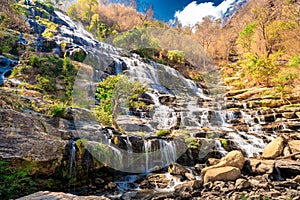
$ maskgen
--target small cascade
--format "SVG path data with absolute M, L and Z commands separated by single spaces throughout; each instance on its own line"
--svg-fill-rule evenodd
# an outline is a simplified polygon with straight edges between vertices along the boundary
M 182 183 L 180 180 L 181 179 L 175 176 L 173 176 L 168 172 L 166 173 L 165 174 L 166 180 L 168 180 L 168 184 L 169 183 L 166 188 L 158 188 L 156 185 L 156 188 L 154 190 L 158 192 L 172 192 L 174 191 L 176 186 Z
M 177 152 L 175 143 L 172 141 L 168 141 L 161 139 L 157 139 L 159 140 L 144 140 L 144 143 L 143 150 L 145 154 L 145 172 L 149 172 L 159 166 L 166 166 L 172 162 L 176 161 L 177 157 Z
M 74 181 L 76 181 L 76 164 L 77 166 L 76 159 L 76 141 L 73 139 L 69 140 L 70 146 L 69 154 L 70 152 L 69 163 L 69 183 L 68 188 L 69 192 L 75 192 L 75 186 Z M 71 188 L 73 184 L 74 188 Z
M 151 124 L 157 127 L 153 127 L 153 128 L 160 129 L 169 129 L 177 125 L 177 117 L 175 112 L 174 109 L 171 108 L 160 103 L 159 100 L 159 95 L 154 93 L 148 92 L 146 93 L 150 96 L 154 103 L 153 112 L 152 110 L 153 116 L 152 114 Z
M 228 152 L 223 148 L 221 143 L 220 140 L 213 140 L 215 141 L 214 145 L 214 149 L 218 151 L 218 152 L 222 154 L 222 156 L 225 156 Z
M 123 191 L 121 192 L 132 190 L 139 190 L 139 185 L 135 182 L 140 179 L 145 175 L 141 174 L 139 175 L 126 175 L 124 179 L 123 180 L 119 180 L 114 182 L 118 187 L 119 191 Z
M 237 132 L 239 133 L 233 132 L 231 132 L 227 134 L 228 139 L 229 138 L 236 143 L 237 146 L 241 148 L 242 151 L 246 153 L 246 156 L 250 157 L 254 157 L 257 154 L 261 152 L 266 145 L 263 141 L 263 140 L 259 138 L 248 134 L 249 133 L 241 132 Z

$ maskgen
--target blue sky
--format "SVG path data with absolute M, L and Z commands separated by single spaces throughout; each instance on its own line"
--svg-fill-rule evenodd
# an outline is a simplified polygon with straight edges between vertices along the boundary
M 174 20 L 176 16 L 180 22 L 185 26 L 192 26 L 198 22 L 201 22 L 202 18 L 209 15 L 213 16 L 217 18 L 221 17 L 223 12 L 225 13 L 229 5 L 236 0 L 177 0 L 142 0 L 140 1 L 152 4 L 154 10 L 155 18 L 167 22 L 170 20 Z
M 155 18 L 157 18 L 164 21 L 169 21 L 169 20 L 174 18 L 174 15 L 176 11 L 183 10 L 186 6 L 192 2 L 194 1 L 192 0 L 141 0 L 141 2 L 151 3 L 153 6 L 155 14 Z M 216 0 L 212 1 L 206 0 L 196 0 L 197 4 L 198 4 L 206 2 L 213 2 L 215 6 L 219 5 L 223 0 Z

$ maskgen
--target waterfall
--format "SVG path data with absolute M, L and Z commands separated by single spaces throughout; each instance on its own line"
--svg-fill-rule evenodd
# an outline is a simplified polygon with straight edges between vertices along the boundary
M 76 159 L 76 143 L 74 139 L 72 139 L 68 142 L 70 143 L 70 147 L 69 151 L 70 155 L 69 160 L 69 181 L 68 188 L 69 192 L 75 192 L 75 184 L 72 182 L 76 180 L 76 164 L 77 166 Z M 74 188 L 72 190 L 71 186 L 73 183 Z
M 143 148 L 145 155 L 145 172 L 149 172 L 153 169 L 154 169 L 158 166 L 166 166 L 170 163 L 176 161 L 177 157 L 177 155 L 176 144 L 172 141 L 168 141 L 161 139 L 157 139 L 155 140 L 144 140 L 144 144 Z
M 223 155 L 221 156 L 224 156 L 228 153 L 222 146 L 220 141 L 216 139 L 214 145 L 214 149 L 218 151 Z

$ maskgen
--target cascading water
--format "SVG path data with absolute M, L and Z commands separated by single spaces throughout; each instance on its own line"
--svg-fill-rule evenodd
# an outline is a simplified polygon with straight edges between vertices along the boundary
M 69 183 L 68 188 L 69 192 L 75 192 L 75 186 L 74 181 L 76 181 L 76 149 L 76 141 L 73 139 L 72 139 L 68 142 L 70 142 L 70 147 L 69 154 L 70 152 L 69 161 Z M 72 187 L 73 184 L 73 189 Z

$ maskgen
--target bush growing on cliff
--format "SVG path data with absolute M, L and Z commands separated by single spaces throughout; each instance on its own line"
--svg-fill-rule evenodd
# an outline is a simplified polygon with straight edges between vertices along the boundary
M 185 55 L 183 51 L 177 50 L 169 50 L 167 54 L 168 59 L 172 62 L 179 63 L 183 64 L 185 61 Z
M 147 89 L 139 82 L 135 81 L 130 81 L 128 77 L 120 75 L 115 76 L 111 76 L 106 79 L 98 84 L 98 87 L 96 93 L 96 98 L 100 101 L 100 105 L 96 109 L 96 113 L 98 121 L 105 125 L 110 126 L 114 126 L 114 128 L 119 129 L 119 128 L 116 122 L 119 109 L 122 104 L 126 104 L 131 108 L 137 109 L 141 108 L 141 109 L 146 107 L 145 103 L 139 99 L 140 95 L 144 93 Z

